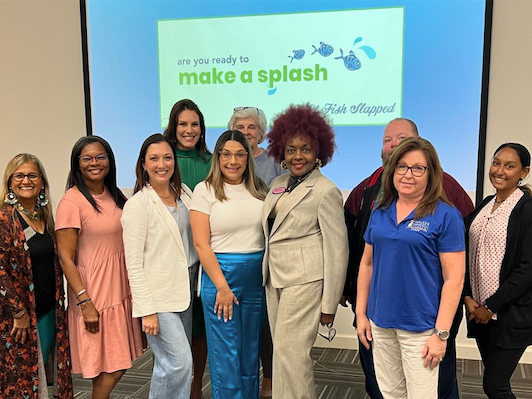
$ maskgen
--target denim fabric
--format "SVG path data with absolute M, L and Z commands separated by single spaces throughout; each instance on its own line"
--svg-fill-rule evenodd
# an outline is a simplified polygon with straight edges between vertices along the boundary
M 185 330 L 182 319 L 183 313 L 172 312 L 174 313 L 157 313 L 160 329 L 158 335 L 147 335 L 147 339 L 154 356 L 154 364 L 149 395 L 149 399 L 190 399 L 190 395 L 192 376 L 192 357 L 190 345 Z

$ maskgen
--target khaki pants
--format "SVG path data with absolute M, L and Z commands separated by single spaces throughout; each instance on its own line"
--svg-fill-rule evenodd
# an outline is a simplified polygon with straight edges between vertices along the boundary
M 323 279 L 319 281 L 280 289 L 273 288 L 269 281 L 266 286 L 267 308 L 273 341 L 273 399 L 316 399 L 314 380 L 313 363 L 311 355 L 312 346 L 315 341 L 321 315 L 321 305 L 323 286 Z
M 371 320 L 371 329 L 373 338 L 372 347 L 376 375 L 379 387 L 385 399 L 437 399 L 439 365 L 432 370 L 423 366 L 422 351 L 427 341 L 433 333 L 433 329 L 419 333 L 396 329 L 379 328 Z

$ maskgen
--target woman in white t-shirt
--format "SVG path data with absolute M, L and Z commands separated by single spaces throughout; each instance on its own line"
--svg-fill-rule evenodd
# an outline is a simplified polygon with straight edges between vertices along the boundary
M 197 185 L 192 196 L 190 218 L 193 234 L 194 244 L 204 269 L 202 274 L 201 295 L 205 316 L 210 371 L 213 399 L 233 398 L 238 399 L 259 398 L 259 348 L 262 323 L 264 317 L 265 299 L 262 281 L 261 266 L 265 242 L 261 224 L 261 210 L 268 186 L 255 174 L 255 166 L 248 141 L 242 133 L 230 130 L 223 133 L 216 143 L 211 168 L 206 180 Z

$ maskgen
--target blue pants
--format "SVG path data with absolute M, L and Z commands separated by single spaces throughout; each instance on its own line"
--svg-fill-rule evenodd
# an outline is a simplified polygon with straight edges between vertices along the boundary
M 214 313 L 214 307 L 216 300 L 217 290 L 207 273 L 203 270 L 201 293 L 205 318 L 210 373 L 213 399 L 253 399 L 259 397 L 259 367 L 261 331 L 265 312 L 265 297 L 261 271 L 263 251 L 249 254 L 216 254 L 221 269 L 231 289 L 237 298 L 239 305 L 233 304 L 233 319 L 225 322 Z

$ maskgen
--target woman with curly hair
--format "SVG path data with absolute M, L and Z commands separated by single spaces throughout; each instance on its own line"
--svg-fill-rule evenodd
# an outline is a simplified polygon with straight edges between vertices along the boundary
M 348 248 L 344 219 L 342 194 L 332 181 L 322 175 L 319 168 L 331 161 L 335 146 L 334 133 L 325 116 L 309 104 L 291 106 L 276 118 L 268 136 L 269 141 L 268 152 L 291 173 L 280 176 L 273 180 L 262 210 L 262 225 L 267 238 L 263 267 L 263 282 L 266 287 L 267 306 L 274 346 L 273 363 L 273 398 L 316 398 L 311 351 L 320 323 L 331 328 L 342 292 L 346 272 Z

